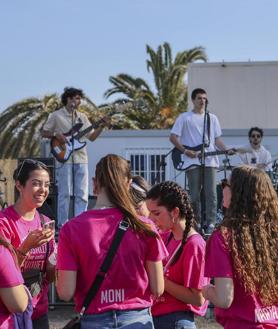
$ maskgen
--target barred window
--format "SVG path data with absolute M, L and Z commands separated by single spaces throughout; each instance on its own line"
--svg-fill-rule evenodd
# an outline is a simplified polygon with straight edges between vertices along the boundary
M 169 176 L 169 157 L 166 157 L 167 152 L 170 150 L 166 148 L 159 148 L 161 149 L 153 148 L 134 148 L 132 149 L 126 149 L 126 158 L 130 160 L 131 164 L 132 172 L 133 175 L 139 175 L 145 178 L 151 185 L 167 180 Z

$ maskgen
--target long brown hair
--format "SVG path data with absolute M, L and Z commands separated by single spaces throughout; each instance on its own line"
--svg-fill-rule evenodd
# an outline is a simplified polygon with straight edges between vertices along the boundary
M 136 211 L 134 205 L 130 192 L 128 188 L 128 181 L 132 178 L 131 171 L 129 162 L 125 159 L 117 155 L 112 154 L 108 154 L 99 161 L 96 166 L 96 174 L 95 174 L 97 183 L 99 186 L 105 188 L 106 193 L 110 202 L 119 208 L 129 222 L 130 225 L 135 231 L 144 233 L 150 236 L 156 237 L 158 236 L 156 232 L 152 230 L 150 226 L 140 220 Z
M 278 301 L 278 230 L 278 200 L 276 192 L 273 187 L 270 179 L 264 171 L 254 167 L 248 166 L 239 166 L 232 171 L 231 180 L 231 192 L 232 194 L 230 206 L 220 228 L 231 253 L 236 276 L 241 280 L 247 293 L 257 294 L 261 300 L 265 305 L 272 305 Z
M 180 186 L 176 183 L 171 181 L 167 181 L 154 185 L 147 193 L 147 199 L 156 200 L 158 205 L 163 206 L 169 211 L 172 211 L 175 207 L 179 208 L 180 214 L 180 219 L 186 222 L 182 240 L 181 245 L 177 252 L 173 258 L 170 265 L 174 265 L 178 260 L 182 252 L 187 240 L 188 235 L 190 230 L 194 225 L 195 221 L 195 217 L 187 192 Z

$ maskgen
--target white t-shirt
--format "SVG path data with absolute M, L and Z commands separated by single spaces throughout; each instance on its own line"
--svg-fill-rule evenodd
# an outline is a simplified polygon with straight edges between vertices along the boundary
M 259 149 L 254 149 L 249 145 L 244 146 L 244 148 L 245 148 L 251 151 L 251 152 L 240 154 L 239 155 L 243 163 L 248 165 L 255 166 L 259 164 L 268 164 L 265 168 L 266 171 L 271 171 L 272 169 L 272 164 L 271 160 L 272 160 L 270 152 L 263 146 L 262 147 L 261 145 Z
M 174 126 L 172 128 L 171 133 L 179 136 L 181 144 L 191 147 L 195 147 L 202 144 L 203 134 L 204 113 L 200 114 L 190 111 L 189 112 L 185 112 L 179 115 L 175 122 Z M 217 117 L 213 114 L 209 112 L 210 120 L 210 142 L 209 146 L 205 148 L 205 152 L 211 152 L 216 151 L 215 142 L 215 138 L 220 137 L 222 133 L 220 125 Z M 219 167 L 219 161 L 217 156 L 209 156 L 205 158 L 205 167 Z M 208 130 L 206 125 L 205 138 L 206 144 L 209 140 L 208 135 Z M 193 161 L 196 162 L 196 160 Z

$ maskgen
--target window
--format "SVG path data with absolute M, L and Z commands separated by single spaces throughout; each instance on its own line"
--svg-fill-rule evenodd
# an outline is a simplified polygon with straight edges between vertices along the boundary
M 133 149 L 126 149 L 126 158 L 130 160 L 131 164 L 132 172 L 133 175 L 139 175 L 145 178 L 151 185 L 167 180 L 169 176 L 169 163 L 170 159 L 166 156 L 170 149 L 164 148 L 157 149 L 151 148 L 135 148 Z

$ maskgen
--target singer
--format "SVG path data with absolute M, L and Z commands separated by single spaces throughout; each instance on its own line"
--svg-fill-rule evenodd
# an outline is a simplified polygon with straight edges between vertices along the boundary
M 222 151 L 228 150 L 227 149 L 221 138 L 221 129 L 217 116 L 206 111 L 208 102 L 207 98 L 207 94 L 204 89 L 198 88 L 193 90 L 191 97 L 193 105 L 193 110 L 180 114 L 175 123 L 171 131 L 170 140 L 184 155 L 189 160 L 197 157 L 200 152 L 197 152 L 186 148 L 187 145 L 190 148 L 200 146 L 200 150 L 204 149 L 207 152 L 216 151 L 216 148 Z M 201 166 L 196 165 L 196 161 L 192 161 L 192 166 L 186 170 L 186 175 L 188 180 L 189 190 L 194 211 L 198 221 L 199 228 L 204 229 L 208 234 L 212 233 L 215 225 L 217 205 L 216 182 L 216 170 L 220 164 L 217 156 L 210 156 L 205 158 Z M 203 188 L 203 196 L 201 200 L 201 191 Z M 229 153 L 233 153 L 232 149 Z
M 73 195 L 73 217 L 78 215 L 87 209 L 88 201 L 88 157 L 86 147 L 85 145 L 83 148 L 76 150 L 72 147 L 74 151 L 65 163 L 56 162 L 56 175 L 58 191 L 58 229 L 62 226 L 69 217 L 69 212 L 70 196 Z M 82 124 L 82 131 L 91 126 L 90 122 L 86 115 L 78 110 L 78 108 L 84 95 L 82 90 L 71 87 L 66 87 L 63 94 L 61 96 L 61 101 L 64 107 L 50 114 L 42 130 L 42 137 L 50 139 L 54 137 L 62 143 L 69 143 L 64 134 L 71 130 L 77 124 Z M 85 137 L 91 141 L 94 141 L 100 134 L 106 122 L 99 127 L 88 132 Z M 73 144 L 75 139 L 71 138 Z

